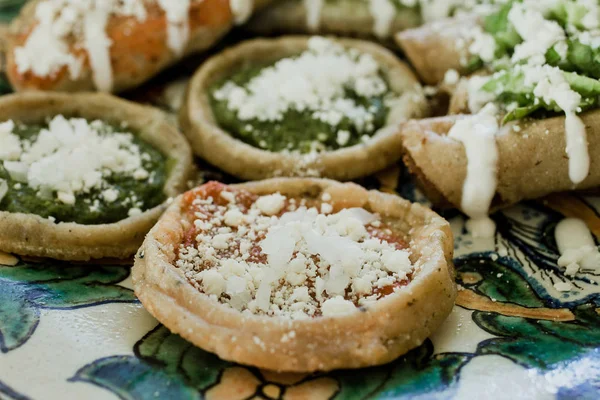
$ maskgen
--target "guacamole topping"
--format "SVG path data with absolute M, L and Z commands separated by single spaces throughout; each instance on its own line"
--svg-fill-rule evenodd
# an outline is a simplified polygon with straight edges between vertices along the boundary
M 58 222 L 73 222 L 81 224 L 98 224 L 113 223 L 155 207 L 165 200 L 164 187 L 167 177 L 167 161 L 164 155 L 132 133 L 100 121 L 89 121 L 77 118 L 68 119 L 59 115 L 44 125 L 23 124 L 11 121 L 0 124 L 0 211 L 34 214 Z
M 220 127 L 233 136 L 255 147 L 274 152 L 295 152 L 304 153 L 332 150 L 352 146 L 367 140 L 386 124 L 390 103 L 395 99 L 377 62 L 371 55 L 351 49 L 346 49 L 333 41 L 320 37 L 312 37 L 309 41 L 307 50 L 295 57 L 284 58 L 270 64 L 245 66 L 210 89 L 210 98 L 213 112 Z

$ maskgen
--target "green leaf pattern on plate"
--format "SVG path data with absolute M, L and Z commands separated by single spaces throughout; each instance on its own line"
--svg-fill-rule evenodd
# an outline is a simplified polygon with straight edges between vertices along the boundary
M 47 262 L 39 264 L 21 262 L 15 266 L 0 266 L 0 350 L 5 353 L 23 345 L 34 332 L 39 321 L 41 309 L 53 309 L 64 310 L 91 306 L 108 302 L 132 302 L 136 301 L 132 291 L 116 284 L 129 276 L 129 268 L 117 266 L 104 266 L 92 267 L 84 265 L 76 266 L 54 262 Z

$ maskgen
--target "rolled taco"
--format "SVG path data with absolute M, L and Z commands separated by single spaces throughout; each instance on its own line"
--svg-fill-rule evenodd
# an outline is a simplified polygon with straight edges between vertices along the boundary
M 594 110 L 580 116 L 587 128 L 590 158 L 590 172 L 584 181 L 576 185 L 570 180 L 568 172 L 568 159 L 565 155 L 566 143 L 564 129 L 565 117 L 556 117 L 539 120 L 532 120 L 502 127 L 496 137 L 498 150 L 497 185 L 491 205 L 492 210 L 514 204 L 522 200 L 538 198 L 554 192 L 568 191 L 574 189 L 589 189 L 600 186 L 600 118 L 600 111 Z M 449 138 L 448 133 L 457 121 L 473 117 L 465 114 L 411 121 L 403 128 L 404 161 L 416 176 L 420 185 L 431 200 L 440 206 L 461 208 L 463 187 L 467 172 L 468 162 L 464 146 L 459 142 Z
M 419 27 L 405 30 L 397 33 L 394 38 L 405 54 L 422 80 L 427 84 L 434 85 L 443 81 L 447 71 L 454 69 L 463 75 L 470 71 L 469 63 L 470 59 L 468 49 L 470 40 L 469 31 L 476 29 L 480 26 L 479 17 L 472 15 L 454 18 L 450 18 L 425 24 Z
M 252 31 L 264 34 L 276 32 L 289 33 L 327 33 L 373 37 L 383 41 L 390 38 L 394 33 L 419 26 L 424 23 L 440 20 L 449 16 L 461 14 L 484 7 L 496 0 L 285 0 L 276 3 L 264 11 L 254 16 L 246 27 Z
M 450 204 L 459 208 L 472 218 L 470 224 L 473 231 L 486 236 L 493 233 L 493 224 L 486 215 L 492 209 L 559 191 L 594 188 L 600 185 L 600 168 L 594 156 L 600 152 L 600 140 L 596 131 L 599 120 L 600 73 L 594 60 L 600 55 L 599 5 L 581 1 L 535 2 L 531 1 L 508 1 L 483 16 L 479 15 L 483 28 L 471 34 L 467 52 L 482 67 L 477 74 L 458 83 L 450 104 L 450 116 L 408 123 L 402 131 L 405 160 L 435 202 Z M 426 52 L 435 53 L 434 42 L 428 41 L 432 47 Z M 439 62 L 449 66 L 453 59 Z
M 314 0 L 286 0 L 275 4 L 252 18 L 247 26 L 249 30 L 263 34 L 278 32 L 289 33 L 330 33 L 368 37 L 374 36 L 383 39 L 390 37 L 394 32 L 418 26 L 422 23 L 421 13 L 413 0 L 411 6 L 404 5 L 402 1 L 380 0 L 336 0 L 332 1 Z
M 244 22 L 254 10 L 270 0 L 177 0 L 95 0 L 88 2 L 80 2 L 69 0 L 35 0 L 26 5 L 19 16 L 12 23 L 6 45 L 6 69 L 9 79 L 15 90 L 89 91 L 119 92 L 139 85 L 186 55 L 208 49 L 236 23 Z

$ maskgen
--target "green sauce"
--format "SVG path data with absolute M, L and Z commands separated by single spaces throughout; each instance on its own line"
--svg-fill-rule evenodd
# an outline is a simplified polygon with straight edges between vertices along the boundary
M 228 81 L 244 87 L 265 68 L 272 66 L 273 63 L 268 65 L 244 67 L 231 76 L 213 85 L 210 90 L 210 99 L 213 112 L 220 127 L 234 137 L 252 146 L 273 152 L 292 151 L 307 153 L 317 146 L 317 150 L 334 150 L 355 145 L 362 142 L 364 136 L 369 137 L 385 125 L 389 110 L 385 103 L 385 99 L 390 93 L 381 96 L 367 97 L 360 97 L 350 89 L 346 90 L 345 97 L 353 100 L 359 105 L 363 106 L 374 114 L 372 129 L 359 132 L 348 117 L 344 117 L 339 124 L 334 126 L 314 118 L 311 111 L 300 112 L 295 110 L 288 110 L 281 121 L 240 120 L 237 116 L 237 111 L 228 109 L 227 100 L 217 100 L 213 94 Z M 338 133 L 341 129 L 350 133 L 348 140 L 338 144 Z
M 30 187 L 25 183 L 20 183 L 13 180 L 0 161 L 0 178 L 8 183 L 9 190 L 0 203 L 0 211 L 19 213 L 35 214 L 45 218 L 52 217 L 58 222 L 72 222 L 89 225 L 113 223 L 127 218 L 129 210 L 134 207 L 138 207 L 143 211 L 154 207 L 162 203 L 166 198 L 164 187 L 168 173 L 168 163 L 165 156 L 135 135 L 132 142 L 140 148 L 140 153 L 145 153 L 149 155 L 143 162 L 143 167 L 150 172 L 150 178 L 143 180 L 137 180 L 132 177 L 121 174 L 114 174 L 104 179 L 111 186 L 118 191 L 118 198 L 113 202 L 108 203 L 102 200 L 98 201 L 101 190 L 93 190 L 88 193 L 81 193 L 76 195 L 76 201 L 74 205 L 65 204 L 57 200 L 55 194 L 49 198 L 40 197 L 37 190 Z M 44 125 L 31 125 L 25 126 L 17 124 L 13 133 L 22 138 L 34 141 Z M 131 204 L 132 195 L 136 196 L 136 205 Z

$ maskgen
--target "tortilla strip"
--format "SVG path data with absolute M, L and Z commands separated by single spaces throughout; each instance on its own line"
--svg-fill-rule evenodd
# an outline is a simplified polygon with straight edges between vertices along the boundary
M 371 14 L 368 1 L 340 0 L 332 2 L 324 0 L 320 13 L 320 21 L 318 29 L 310 29 L 307 23 L 307 8 L 302 0 L 286 0 L 275 4 L 254 16 L 245 28 L 253 32 L 261 34 L 282 33 L 326 33 L 364 37 L 375 37 L 374 28 L 375 21 Z M 391 25 L 390 34 L 406 29 L 418 26 L 421 22 L 420 12 L 416 9 L 407 8 L 397 12 Z
M 595 110 L 580 115 L 586 127 L 591 161 L 589 176 L 581 183 L 575 186 L 570 180 L 564 128 L 565 117 L 557 117 L 540 120 L 519 121 L 520 132 L 515 132 L 512 124 L 503 127 L 497 137 L 499 155 L 497 192 L 492 205 L 493 209 L 510 205 L 525 199 L 533 199 L 556 192 L 594 188 L 600 185 L 600 131 L 600 110 Z M 434 203 L 440 206 L 450 205 L 460 209 L 462 196 L 463 185 L 466 175 L 467 161 L 463 145 L 445 136 L 458 118 L 469 118 L 465 115 L 456 115 L 408 122 L 401 133 L 405 153 L 404 160 L 416 177 L 419 184 Z
M 107 25 L 107 34 L 111 41 L 110 54 L 114 81 L 113 92 L 119 92 L 138 86 L 163 70 L 175 63 L 184 56 L 208 49 L 234 26 L 234 19 L 229 0 L 206 0 L 191 2 L 189 16 L 190 37 L 183 54 L 179 57 L 167 47 L 167 26 L 165 14 L 158 5 L 147 5 L 147 18 L 141 22 L 134 17 L 112 16 Z M 87 53 L 73 43 L 70 48 L 74 54 L 81 54 L 84 59 L 83 68 L 79 78 L 72 80 L 66 66 L 50 77 L 35 76 L 32 72 L 19 73 L 14 55 L 15 49 L 23 45 L 31 33 L 36 23 L 35 14 L 36 7 L 40 0 L 29 2 L 11 25 L 11 33 L 7 40 L 6 57 L 6 72 L 15 91 L 36 90 L 69 91 L 67 92 L 96 90 L 92 76 L 92 70 Z M 260 8 L 271 0 L 255 0 L 254 8 Z
M 472 15 L 463 17 L 446 19 L 427 24 L 417 28 L 406 30 L 395 35 L 395 41 L 402 49 L 417 73 L 426 84 L 434 85 L 443 81 L 446 72 L 451 69 L 455 69 L 462 75 L 467 72 L 465 65 L 469 59 L 468 48 L 468 32 L 478 25 L 478 19 Z

